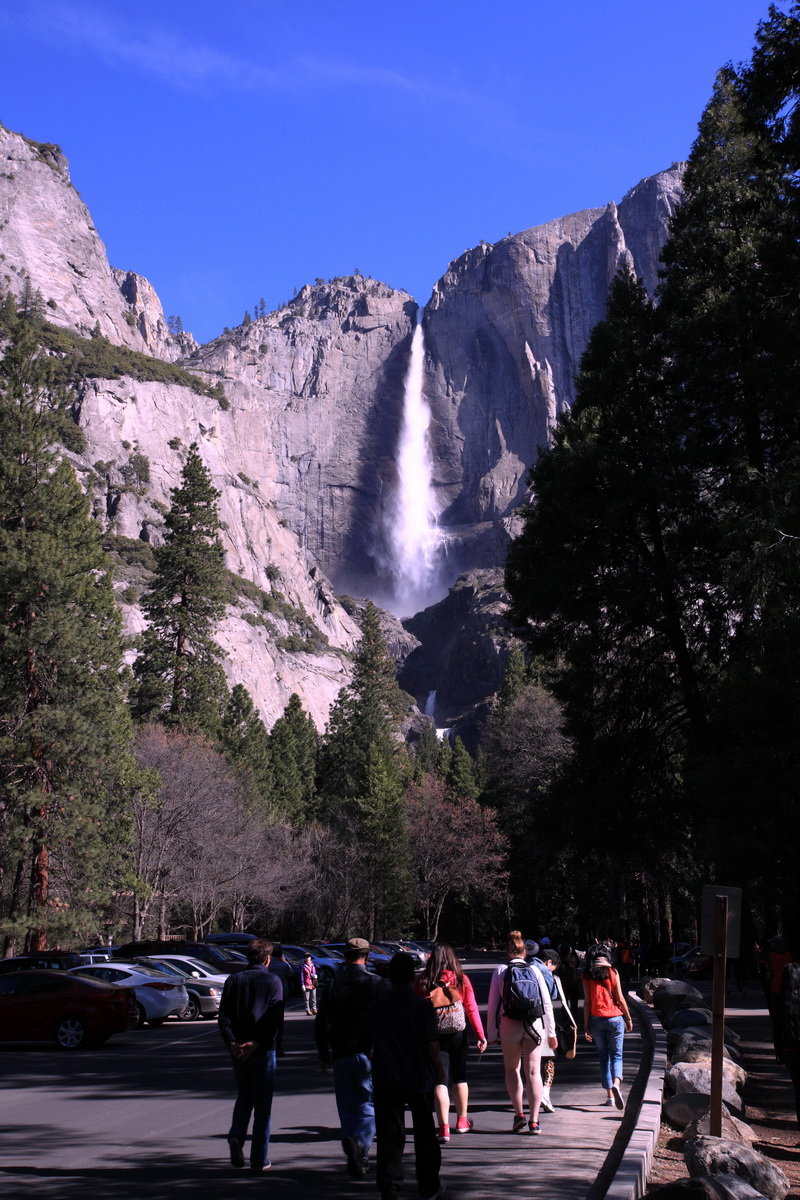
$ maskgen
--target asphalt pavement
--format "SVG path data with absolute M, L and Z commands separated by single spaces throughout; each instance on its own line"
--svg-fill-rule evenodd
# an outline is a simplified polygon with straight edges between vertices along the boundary
M 49 1047 L 0 1044 L 0 1188 L 6 1200 L 95 1200 L 221 1200 L 256 1192 L 282 1199 L 377 1196 L 373 1172 L 362 1182 L 351 1181 L 344 1169 L 331 1077 L 321 1072 L 314 1052 L 312 1021 L 295 1005 L 287 1015 L 284 1055 L 278 1060 L 271 1143 L 272 1169 L 259 1177 L 233 1170 L 228 1161 L 227 1134 L 234 1094 L 229 1060 L 213 1021 L 175 1022 L 114 1037 L 102 1048 L 68 1052 Z M 443 1152 L 442 1175 L 450 1200 L 483 1200 L 490 1197 L 572 1200 L 585 1197 L 620 1123 L 616 1110 L 604 1107 L 593 1048 L 581 1042 L 574 1062 L 558 1061 L 552 1097 L 557 1112 L 541 1116 L 542 1136 L 513 1135 L 499 1048 L 470 1059 L 470 1112 L 476 1126 L 468 1135 L 454 1136 Z M 486 962 L 465 964 L 481 1003 L 485 1004 L 491 968 Z M 638 1032 L 626 1038 L 626 1082 L 633 1078 L 638 1060 Z M 409 1137 L 404 1195 L 416 1197 Z

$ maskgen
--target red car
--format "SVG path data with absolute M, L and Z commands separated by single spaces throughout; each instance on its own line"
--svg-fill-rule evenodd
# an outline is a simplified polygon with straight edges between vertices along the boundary
M 112 1035 L 136 1027 L 137 1015 L 132 990 L 119 988 L 107 983 L 78 977 L 61 970 L 31 970 L 0 975 L 0 1039 L 5 1041 L 54 1040 L 62 1049 L 75 1049 L 87 1045 L 100 1045 Z

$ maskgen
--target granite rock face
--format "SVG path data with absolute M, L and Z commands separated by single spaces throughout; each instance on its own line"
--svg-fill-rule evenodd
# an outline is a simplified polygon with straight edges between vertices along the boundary
M 405 629 L 419 641 L 406 658 L 399 672 L 399 684 L 414 697 L 421 711 L 429 711 L 437 726 L 451 728 L 473 752 L 477 744 L 475 723 L 503 681 L 506 661 L 513 638 L 506 616 L 507 602 L 501 570 L 482 569 L 466 573 L 458 579 L 445 599 L 404 622 Z
M 502 524 L 524 497 L 528 471 L 558 416 L 574 402 L 574 379 L 592 327 L 605 316 L 608 285 L 623 264 L 632 267 L 652 294 L 657 284 L 658 256 L 667 238 L 669 221 L 681 197 L 682 164 L 638 183 L 620 203 L 581 212 L 508 237 L 495 245 L 483 243 L 453 262 L 436 286 L 425 312 L 424 326 L 428 360 L 427 393 L 433 413 L 437 487 L 443 524 L 450 530 L 452 550 L 473 565 L 493 565 L 504 539 Z
M 159 300 L 150 284 L 140 276 L 111 268 L 89 211 L 71 183 L 67 161 L 58 146 L 33 142 L 0 126 L 0 288 L 21 297 L 27 284 L 33 292 L 39 291 L 45 306 L 43 312 L 47 320 L 88 335 L 96 328 L 113 343 L 171 361 L 176 359 L 194 344 L 189 334 L 177 339 L 170 337 Z
M 261 481 L 269 480 L 277 510 L 304 546 L 340 589 L 373 595 L 388 555 L 386 501 L 396 485 L 395 454 L 402 411 L 403 385 L 417 307 L 411 297 L 361 275 L 303 288 L 285 308 L 251 322 L 199 349 L 184 365 L 202 369 L 221 381 L 233 408 L 245 418 L 253 436 L 239 448 L 247 459 L 246 472 Z
M 187 445 L 195 440 L 219 490 L 227 566 L 255 588 L 234 602 L 219 634 L 231 682 L 244 682 L 270 725 L 296 690 L 321 728 L 335 694 L 350 678 L 349 656 L 358 638 L 357 622 L 336 599 L 334 588 L 388 603 L 396 461 L 405 377 L 418 306 L 410 296 L 359 274 L 303 288 L 290 303 L 198 348 L 190 334 L 169 332 L 157 294 L 136 272 L 113 268 L 58 147 L 40 144 L 0 128 L 0 290 L 41 295 L 44 318 L 88 337 L 95 329 L 114 343 L 183 366 L 225 389 L 224 404 L 175 384 L 93 379 L 83 385 L 79 413 L 89 449 L 75 460 L 104 530 L 119 537 L 157 543 Z M 680 195 L 680 167 L 639 183 L 619 204 L 583 212 L 475 249 L 453 263 L 435 289 L 424 316 L 427 352 L 424 388 L 432 410 L 433 479 L 446 536 L 448 582 L 473 567 L 498 571 L 517 521 L 527 473 L 556 416 L 573 401 L 573 376 L 590 330 L 604 314 L 608 283 L 621 263 L 630 263 L 652 290 L 670 215 Z M 504 602 L 499 574 L 492 582 L 464 583 L 417 629 L 392 629 L 393 654 L 407 665 L 407 685 L 422 704 L 428 691 L 438 690 L 437 718 L 465 732 L 500 680 L 509 637 L 501 619 Z M 119 589 L 129 630 L 142 626 L 131 583 Z M 148 462 L 148 480 L 132 476 L 134 454 Z
M 98 522 L 114 536 L 157 545 L 163 538 L 163 518 L 170 502 L 169 492 L 179 481 L 187 447 L 194 441 L 220 495 L 219 506 L 226 567 L 244 580 L 216 635 L 225 655 L 223 665 L 231 683 L 244 683 L 269 725 L 281 714 L 292 692 L 297 692 L 320 729 L 324 726 L 331 703 L 350 678 L 350 654 L 360 636 L 357 624 L 341 607 L 325 574 L 299 545 L 296 536 L 279 518 L 268 481 L 262 489 L 241 469 L 251 461 L 238 449 L 249 445 L 253 435 L 246 414 L 220 408 L 219 402 L 180 386 L 124 379 L 116 381 L 90 381 L 84 389 L 79 420 L 89 443 L 85 456 L 72 457 L 86 490 L 90 493 Z M 123 578 L 118 589 L 129 633 L 143 629 L 141 613 Z M 149 480 L 139 484 L 129 470 L 135 455 L 147 461 Z

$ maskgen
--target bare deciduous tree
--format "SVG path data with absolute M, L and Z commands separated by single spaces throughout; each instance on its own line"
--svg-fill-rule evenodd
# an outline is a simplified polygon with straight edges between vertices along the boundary
M 506 843 L 498 827 L 495 811 L 483 807 L 474 799 L 450 795 L 443 781 L 435 775 L 426 774 L 406 791 L 405 802 L 412 861 L 415 878 L 415 901 L 424 919 L 427 937 L 435 940 L 444 903 L 449 895 L 458 894 L 491 900 L 503 895 L 507 878 L 504 862 Z
M 310 871 L 308 846 L 285 826 L 269 827 L 245 802 L 247 792 L 236 772 L 212 746 L 198 736 L 152 724 L 142 728 L 136 742 L 137 761 L 150 772 L 151 787 L 137 796 L 134 813 L 136 833 L 133 937 L 138 941 L 154 908 L 159 912 L 159 934 L 165 934 L 169 913 L 196 939 L 206 935 L 224 910 L 240 928 L 250 913 L 273 916 L 292 904 L 307 883 Z

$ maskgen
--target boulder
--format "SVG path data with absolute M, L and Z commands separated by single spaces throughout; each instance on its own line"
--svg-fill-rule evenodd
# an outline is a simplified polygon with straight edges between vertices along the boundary
M 672 981 L 663 977 L 654 977 L 640 981 L 635 990 L 640 999 L 649 1004 L 653 1004 L 653 997 L 656 991 L 661 985 Z
M 686 1030 L 679 1029 L 670 1031 L 667 1037 L 668 1053 L 671 1063 L 696 1061 L 696 1055 L 711 1055 L 712 1041 L 710 1029 L 705 1027 L 692 1027 Z M 723 1056 L 735 1062 L 741 1062 L 741 1055 L 737 1048 L 733 1046 L 723 1045 Z
M 718 1194 L 714 1189 L 709 1179 L 701 1177 L 677 1179 L 648 1192 L 648 1196 L 657 1196 L 665 1200 L 683 1200 L 694 1197 L 698 1200 L 718 1200 Z
M 710 1009 L 698 1007 L 674 1008 L 667 1010 L 661 1018 L 663 1026 L 669 1030 L 696 1027 L 710 1027 L 712 1023 L 712 1014 Z
M 706 1053 L 710 1053 L 712 1041 L 710 1026 L 704 1025 L 685 1028 L 676 1028 L 669 1031 L 667 1035 L 667 1048 L 671 1061 L 678 1061 L 682 1051 L 687 1049 L 691 1046 L 702 1048 Z M 730 1036 L 732 1032 L 726 1028 L 724 1034 L 726 1057 L 730 1057 L 735 1061 L 741 1061 L 741 1055 L 738 1049 L 739 1038 Z
M 784 1200 L 790 1186 L 786 1175 L 773 1163 L 752 1148 L 727 1139 L 708 1136 L 700 1136 L 686 1140 L 684 1156 L 691 1175 L 733 1175 L 743 1179 L 769 1200 Z
M 723 1173 L 712 1177 L 702 1177 L 710 1180 L 714 1189 L 714 1194 L 721 1200 L 765 1200 L 764 1193 L 756 1189 L 745 1179 L 731 1174 Z
M 663 1117 L 673 1127 L 680 1130 L 684 1130 L 693 1122 L 707 1115 L 710 1107 L 710 1095 L 697 1092 L 684 1092 L 665 1098 L 663 1105 Z M 723 1102 L 723 1118 L 731 1113 Z
M 661 1014 L 676 1008 L 686 1008 L 704 1003 L 704 998 L 700 992 L 689 983 L 679 980 L 668 980 L 661 983 L 654 992 L 652 1002 L 657 1012 Z
M 707 1071 L 710 1079 L 711 1065 L 711 1054 L 695 1052 L 695 1058 L 675 1063 L 669 1070 L 673 1070 L 685 1080 L 696 1078 L 696 1068 Z M 747 1078 L 747 1073 L 741 1066 L 729 1059 L 722 1059 L 723 1079 L 730 1081 L 739 1093 L 743 1090 Z M 677 1091 L 692 1089 L 677 1085 L 675 1089 Z M 702 1076 L 703 1081 L 706 1076 Z
M 696 1092 L 711 1097 L 711 1073 L 709 1068 L 696 1064 L 679 1063 L 667 1070 L 665 1077 L 667 1089 L 677 1094 Z M 723 1064 L 722 1099 L 727 1106 L 739 1116 L 743 1110 L 743 1103 L 733 1078 L 724 1071 L 725 1066 L 735 1066 L 726 1060 Z
M 725 1139 L 753 1147 L 758 1140 L 757 1135 L 750 1125 L 729 1113 L 723 1106 L 723 1110 L 721 1126 L 722 1130 L 721 1136 Z M 696 1118 L 685 1127 L 684 1132 L 686 1137 L 710 1136 L 710 1117 L 707 1110 L 706 1113 Z

